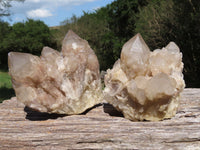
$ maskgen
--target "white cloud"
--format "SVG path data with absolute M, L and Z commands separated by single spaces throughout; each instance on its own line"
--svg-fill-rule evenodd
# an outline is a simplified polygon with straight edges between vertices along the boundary
M 41 1 L 39 0 L 29 0 L 27 1 L 37 3 Z
M 30 18 L 43 18 L 52 16 L 52 14 L 49 10 L 45 9 L 34 9 L 36 10 L 32 10 L 27 12 L 27 16 Z
M 37 4 L 38 4 L 42 7 L 50 7 L 54 6 L 52 7 L 64 6 L 68 6 L 70 7 L 74 5 L 78 5 L 88 2 L 92 2 L 97 0 L 25 0 L 25 4 L 26 3 L 34 4 L 32 3 Z
M 26 14 L 27 17 L 34 18 L 43 18 L 53 16 L 55 11 L 59 8 L 61 7 L 65 9 L 69 9 L 74 6 L 76 5 L 80 5 L 84 3 L 88 3 L 93 2 L 98 0 L 25 0 L 25 2 L 24 3 L 14 2 L 16 1 L 12 2 L 12 4 L 11 11 L 15 14 Z

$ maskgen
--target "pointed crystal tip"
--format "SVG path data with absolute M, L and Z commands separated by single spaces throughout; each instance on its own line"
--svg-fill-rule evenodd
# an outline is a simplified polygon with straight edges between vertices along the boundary
M 122 49 L 122 54 L 123 52 L 124 51 L 128 51 L 142 53 L 149 53 L 150 51 L 149 47 L 148 47 L 140 34 L 139 32 L 138 34 L 137 34 L 127 42 L 125 43 Z
M 76 53 L 83 52 L 87 52 L 90 47 L 87 41 L 81 38 L 71 30 L 69 30 L 64 39 L 62 43 L 62 49 L 61 53 L 62 52 L 64 56 L 69 54 L 70 53 Z
M 71 39 L 80 39 L 78 40 L 82 39 L 75 33 L 71 30 L 69 30 L 66 35 L 63 41 L 64 42 Z M 64 44 L 64 43 L 63 42 L 63 44 Z
M 179 53 L 180 51 L 179 47 L 173 42 L 170 42 L 166 47 L 167 50 L 171 52 L 174 52 Z
M 150 49 L 148 47 L 140 34 L 139 33 L 137 34 L 127 42 L 124 45 L 122 49 L 121 55 L 122 69 L 126 71 L 131 70 L 131 73 L 129 73 L 129 77 L 132 78 L 133 78 L 137 75 L 144 75 L 147 71 L 147 65 L 150 53 Z

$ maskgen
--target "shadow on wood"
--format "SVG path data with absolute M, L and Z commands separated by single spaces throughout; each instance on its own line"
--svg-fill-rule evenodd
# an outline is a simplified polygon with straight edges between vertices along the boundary
M 26 106 L 25 106 L 24 110 L 27 114 L 26 115 L 26 119 L 33 121 L 41 121 L 51 119 L 56 119 L 60 117 L 64 117 L 68 115 L 62 114 L 52 114 L 39 112 L 32 109 Z
M 30 120 L 31 121 L 42 121 L 52 119 L 56 119 L 62 117 L 60 118 L 64 117 L 69 116 L 65 114 L 61 114 L 51 113 L 53 114 L 43 112 L 39 112 L 30 108 L 26 106 L 25 106 L 24 110 L 27 114 L 26 115 L 26 119 Z M 103 104 L 98 104 L 88 109 L 79 115 L 85 115 L 90 111 L 93 109 L 98 107 L 102 105 Z
M 104 112 L 110 115 L 111 116 L 119 117 L 123 117 L 123 114 L 114 108 L 111 104 L 105 103 L 104 102 L 103 109 L 104 107 Z
M 102 104 L 96 104 L 96 105 L 90 108 L 89 108 L 79 115 L 85 115 L 91 111 L 92 110 L 100 106 L 102 106 Z

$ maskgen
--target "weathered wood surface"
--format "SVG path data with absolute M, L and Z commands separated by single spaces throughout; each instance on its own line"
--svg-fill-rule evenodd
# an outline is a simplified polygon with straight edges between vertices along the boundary
M 27 150 L 36 149 L 54 149 L 58 150 L 63 149 L 138 149 L 171 149 L 190 150 L 200 149 L 200 89 L 185 89 L 182 95 L 180 107 L 175 117 L 171 119 L 158 122 L 132 122 L 115 113 L 111 106 L 105 105 L 106 106 L 101 105 L 81 115 L 67 116 L 51 114 L 51 115 L 39 113 L 31 111 L 18 102 L 17 102 L 15 98 L 3 102 L 0 106 L 0 150 L 15 149 L 29 149 Z

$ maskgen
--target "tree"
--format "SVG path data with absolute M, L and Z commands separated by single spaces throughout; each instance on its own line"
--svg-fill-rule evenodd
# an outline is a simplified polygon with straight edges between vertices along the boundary
M 7 60 L 7 50 L 5 49 L 5 45 L 4 41 L 5 43 L 4 39 L 7 38 L 8 34 L 11 32 L 11 28 L 7 22 L 0 21 L 0 42 L 1 40 L 0 45 L 0 66 L 2 66 L 4 62 L 5 63 Z
M 134 34 L 135 24 L 136 18 L 136 14 L 139 13 L 139 8 L 141 8 L 147 5 L 148 4 L 148 0 L 117 0 L 115 1 L 109 5 L 106 6 L 108 10 L 108 16 L 109 16 L 108 20 L 110 28 L 114 33 L 115 35 L 119 37 L 128 39 L 132 37 Z
M 84 15 L 79 18 L 74 15 L 71 19 L 65 20 L 61 25 L 60 32 L 59 32 L 53 36 L 58 40 L 58 44 L 60 48 L 61 47 L 61 43 L 65 35 L 68 31 L 70 29 L 72 30 L 82 38 L 88 41 L 92 49 L 94 49 L 95 53 L 96 53 L 100 63 L 101 69 L 106 69 L 107 64 L 111 64 L 110 61 L 112 61 L 114 57 L 111 46 L 108 47 L 106 42 L 109 42 L 110 39 L 105 37 L 109 37 L 110 29 L 108 28 L 106 8 L 101 8 L 92 13 L 90 13 L 84 12 Z M 106 59 L 106 55 L 108 55 L 109 55 L 110 59 Z M 107 54 L 105 55 L 105 50 Z
M 200 87 L 200 78 L 199 80 L 200 73 L 200 41 L 199 43 L 200 36 L 200 1 L 198 0 L 184 0 L 182 1 L 178 0 L 174 0 L 174 5 L 177 17 L 177 24 L 174 31 L 175 38 L 174 38 L 176 42 L 180 47 L 183 53 L 184 69 L 184 77 L 186 81 L 186 85 L 189 87 Z
M 9 9 L 12 5 L 11 4 L 12 1 L 23 2 L 26 0 L 0 0 L 0 17 L 3 16 L 9 16 L 10 15 L 9 10 Z
M 10 28 L 8 23 L 3 21 L 0 21 L 0 41 L 3 41 L 4 37 L 10 32 Z
M 174 27 L 176 23 L 176 15 L 173 8 L 174 6 L 174 4 L 172 0 L 167 0 L 169 1 L 154 1 L 150 2 L 147 6 L 141 9 L 140 8 L 140 13 L 138 13 L 137 17 L 136 26 L 134 31 L 141 34 L 149 47 L 153 50 L 153 49 L 160 48 L 169 43 L 170 40 L 172 40 L 170 36 L 169 35 Z
M 141 9 L 138 16 L 138 20 L 136 23 L 136 27 L 135 31 L 140 32 L 149 46 L 153 49 L 165 46 L 167 44 L 171 41 L 174 41 L 180 48 L 183 54 L 184 70 L 184 77 L 186 81 L 186 87 L 200 87 L 200 78 L 199 80 L 200 72 L 200 45 L 199 41 L 200 37 L 200 0 L 169 0 L 167 1 L 153 1 L 143 9 Z
M 53 39 L 48 26 L 43 22 L 39 20 L 35 20 L 29 19 L 24 23 L 20 22 L 19 23 L 15 23 L 13 26 L 8 28 L 7 30 L 9 30 L 9 33 L 5 36 L 0 44 L 1 62 L 1 64 L 7 65 L 7 56 L 8 52 L 12 51 L 19 52 L 24 52 L 33 54 L 38 55 L 40 55 L 41 51 L 44 46 L 49 46 L 53 48 L 56 48 L 56 44 Z
M 105 70 L 113 66 L 114 62 L 119 58 L 122 47 L 125 42 L 134 35 L 134 32 L 136 15 L 139 11 L 139 7 L 147 6 L 148 0 L 139 0 L 135 1 L 131 0 L 125 0 L 123 1 L 119 0 L 115 0 L 114 2 L 91 13 L 84 12 L 83 16 L 78 19 L 75 15 L 69 20 L 64 21 L 60 30 L 60 34 L 62 34 L 59 39 L 59 34 L 56 35 L 56 39 L 58 39 L 59 46 L 64 36 L 69 29 L 74 30 L 77 34 L 88 41 L 90 45 L 95 51 L 99 60 L 100 64 L 102 70 Z

